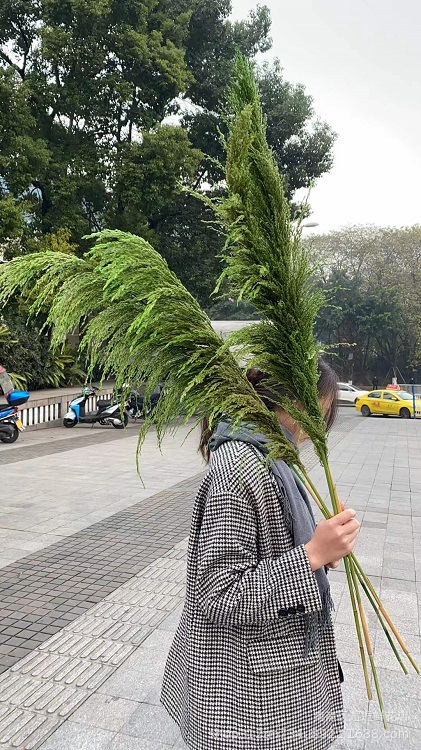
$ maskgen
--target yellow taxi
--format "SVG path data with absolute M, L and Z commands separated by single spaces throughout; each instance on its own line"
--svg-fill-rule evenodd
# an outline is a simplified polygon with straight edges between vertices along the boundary
M 401 418 L 413 418 L 414 415 L 412 394 L 401 390 L 384 389 L 371 391 L 356 399 L 355 407 L 363 416 L 368 417 L 374 414 L 401 416 Z M 416 397 L 416 418 L 421 417 L 421 400 Z

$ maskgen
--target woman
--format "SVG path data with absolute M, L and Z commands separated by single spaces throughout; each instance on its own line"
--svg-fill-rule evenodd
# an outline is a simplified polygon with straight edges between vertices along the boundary
M 315 523 L 305 490 L 284 461 L 265 467 L 265 438 L 245 429 L 232 434 L 228 424 L 221 423 L 211 439 L 204 424 L 200 449 L 206 457 L 211 450 L 211 467 L 199 488 L 194 507 L 188 549 L 186 598 L 182 616 L 167 659 L 160 700 L 180 727 L 182 735 L 190 750 L 326 750 L 343 728 L 343 706 L 333 628 L 329 611 L 331 603 L 326 573 L 329 567 L 337 567 L 341 558 L 353 550 L 359 526 L 354 509 L 344 510 L 334 518 Z M 298 446 L 306 437 L 296 422 L 270 400 L 270 392 L 264 389 L 265 374 L 254 370 L 247 375 L 267 407 L 276 413 L 281 428 L 288 439 Z M 319 361 L 318 394 L 328 429 L 336 413 L 336 376 L 326 363 Z

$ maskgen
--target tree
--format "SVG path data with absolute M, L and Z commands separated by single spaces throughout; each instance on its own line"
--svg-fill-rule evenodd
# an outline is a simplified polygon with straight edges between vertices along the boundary
M 135 233 L 143 235 L 156 229 L 160 222 L 162 216 L 172 204 L 179 191 L 179 185 L 191 183 L 197 170 L 198 163 L 202 155 L 200 151 L 191 147 L 188 134 L 183 128 L 163 124 L 151 132 L 144 133 L 142 142 L 127 143 L 122 146 L 118 159 L 115 164 L 115 184 L 108 208 L 107 222 L 121 229 L 130 229 Z
M 141 132 L 159 125 L 175 97 L 186 88 L 191 78 L 184 57 L 184 43 L 191 14 L 190 2 L 171 3 L 171 14 L 153 0 L 142 2 L 138 0 L 50 0 L 42 5 L 35 0 L 26 3 L 6 0 L 0 13 L 0 30 L 3 98 L 14 100 L 16 113 L 11 113 L 17 123 L 1 149 L 6 162 L 1 165 L 5 186 L 16 196 L 26 191 L 32 195 L 34 215 L 43 231 L 55 231 L 61 226 L 69 227 L 78 241 L 83 233 L 101 226 L 113 184 L 114 165 L 121 160 L 125 145 L 132 142 Z M 23 136 L 25 149 L 23 156 L 14 164 L 12 159 Z
M 419 286 L 421 279 L 421 226 L 400 229 L 369 227 L 351 227 L 314 238 L 312 244 L 320 263 L 319 280 L 324 289 L 329 290 L 331 306 L 324 310 L 319 318 L 319 333 L 322 340 L 328 344 L 343 342 L 356 345 L 350 350 L 346 347 L 340 348 L 338 362 L 342 377 L 351 377 L 349 354 L 353 354 L 354 376 L 367 383 L 373 373 L 386 378 L 393 368 L 398 368 L 407 380 L 421 368 L 421 305 L 419 297 Z
M 295 191 L 304 187 L 309 187 L 313 181 L 331 169 L 333 162 L 332 147 L 336 137 L 329 125 L 319 119 L 314 120 L 313 98 L 306 93 L 302 85 L 294 86 L 284 80 L 279 60 L 275 60 L 273 65 L 264 64 L 259 73 L 259 90 L 264 111 L 267 116 L 268 141 L 273 151 L 285 184 L 288 197 L 292 199 Z
M 285 80 L 279 60 L 275 60 L 271 65 L 266 63 L 257 67 L 255 72 L 264 111 L 267 117 L 267 137 L 285 182 L 288 198 L 291 200 L 296 190 L 310 186 L 314 180 L 331 169 L 333 162 L 332 150 L 336 135 L 328 124 L 314 117 L 313 101 L 302 85 L 294 86 Z M 191 140 L 205 155 L 199 171 L 198 184 L 203 183 L 213 184 L 219 181 L 223 175 L 224 153 L 219 132 L 227 132 L 218 107 L 214 110 L 202 107 L 194 112 L 187 112 L 184 116 L 183 123 L 189 130 Z M 225 76 L 229 76 L 231 62 L 225 62 L 224 68 Z M 219 101 L 223 99 L 224 89 L 222 83 L 219 95 Z
M 69 229 L 71 238 L 84 252 L 83 235 L 107 226 L 128 229 L 152 240 L 172 263 L 195 295 L 205 304 L 219 270 L 215 258 L 223 244 L 204 221 L 208 213 L 180 192 L 181 185 L 203 189 L 222 189 L 223 155 L 217 128 L 223 128 L 220 111 L 236 47 L 250 58 L 270 48 L 270 15 L 267 7 L 259 6 L 242 22 L 230 21 L 230 0 L 3 0 L 0 10 L 0 187 L 0 215 L 6 212 L 14 224 L 7 237 L 20 237 L 20 252 L 32 250 L 28 237 Z M 314 122 L 311 98 L 301 88 L 285 83 L 279 63 L 257 69 L 262 96 L 268 116 L 268 134 L 291 195 L 330 167 L 333 134 L 328 126 Z M 10 255 L 16 253 L 16 241 L 8 247 Z M 204 281 L 203 271 L 211 275 Z

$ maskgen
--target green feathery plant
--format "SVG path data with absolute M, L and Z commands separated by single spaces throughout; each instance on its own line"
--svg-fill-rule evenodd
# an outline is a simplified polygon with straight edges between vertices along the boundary
M 142 238 L 123 232 L 106 230 L 92 237 L 97 242 L 82 260 L 66 254 L 47 252 L 18 257 L 0 269 L 0 301 L 5 302 L 18 292 L 31 302 L 30 311 L 32 315 L 47 307 L 49 311 L 46 324 L 53 329 L 52 346 L 57 347 L 65 342 L 67 334 L 79 326 L 82 332 L 80 346 L 87 354 L 91 372 L 98 365 L 106 376 L 115 376 L 117 389 L 146 380 L 145 401 L 150 402 L 151 395 L 160 383 L 165 382 L 164 390 L 153 412 L 147 416 L 140 430 L 138 454 L 151 422 L 155 423 L 159 446 L 166 432 L 176 424 L 194 417 L 197 422 L 208 415 L 212 429 L 225 413 L 233 420 L 233 428 L 246 421 L 269 438 L 269 458 L 279 458 L 301 465 L 297 452 L 280 430 L 275 415 L 267 410 L 242 371 L 229 347 L 213 330 L 210 320 L 158 253 Z
M 238 55 L 236 60 L 234 80 L 229 93 L 227 121 L 230 136 L 225 140 L 227 197 L 210 202 L 219 221 L 229 235 L 223 253 L 225 268 L 219 279 L 217 289 L 228 282 L 229 295 L 250 302 L 265 318 L 230 335 L 229 342 L 238 346 L 240 355 L 248 358 L 249 364 L 269 374 L 273 386 L 281 384 L 299 400 L 302 409 L 298 409 L 293 400 L 284 396 L 279 402 L 310 437 L 321 461 L 327 454 L 325 425 L 317 392 L 319 348 L 314 335 L 315 318 L 324 301 L 324 295 L 313 285 L 314 271 L 309 254 L 301 243 L 299 227 L 294 229 L 291 221 L 289 205 L 285 197 L 282 179 L 266 139 L 266 128 L 250 63 Z
M 254 366 L 269 375 L 273 401 L 283 407 L 308 435 L 324 468 L 334 515 L 342 511 L 328 462 L 327 434 L 317 391 L 319 350 L 314 331 L 316 315 L 325 302 L 324 295 L 314 286 L 315 266 L 309 252 L 301 241 L 301 220 L 294 228 L 280 173 L 266 139 L 266 126 L 251 65 L 241 55 L 237 55 L 233 83 L 229 94 L 227 115 L 228 137 L 224 142 L 226 153 L 226 178 L 228 193 L 226 197 L 208 202 L 214 209 L 216 218 L 228 236 L 223 252 L 226 266 L 219 279 L 217 289 L 224 283 L 228 288 L 228 293 L 252 304 L 265 318 L 228 336 L 228 343 L 237 347 L 239 356 L 248 357 L 250 367 Z M 372 698 L 366 655 L 370 663 L 384 725 L 386 720 L 361 593 L 360 585 L 374 609 L 399 662 L 403 666 L 392 638 L 384 623 L 385 618 L 403 651 L 419 674 L 418 668 L 354 554 L 349 554 L 344 561 L 368 697 Z M 304 470 L 302 478 L 325 517 L 332 516 Z M 283 385 L 293 397 L 276 396 L 275 385 Z

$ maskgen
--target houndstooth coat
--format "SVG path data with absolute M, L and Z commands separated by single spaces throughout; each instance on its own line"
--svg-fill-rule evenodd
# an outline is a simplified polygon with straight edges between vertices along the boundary
M 304 631 L 299 612 L 321 610 L 319 590 L 303 544 L 295 548 L 283 518 L 283 498 L 273 475 L 263 464 L 262 455 L 251 445 L 237 441 L 223 443 L 213 454 L 211 467 L 199 488 L 194 507 L 188 548 L 186 601 L 166 663 L 160 700 L 180 727 L 183 738 L 191 750 L 326 750 L 343 728 L 343 706 L 333 628 L 328 626 L 319 642 L 306 659 L 302 658 Z

